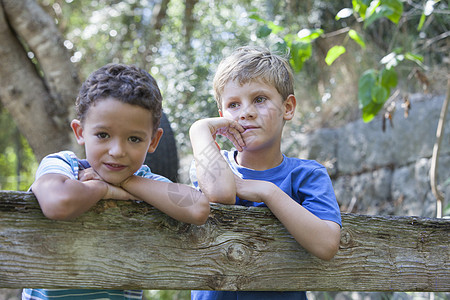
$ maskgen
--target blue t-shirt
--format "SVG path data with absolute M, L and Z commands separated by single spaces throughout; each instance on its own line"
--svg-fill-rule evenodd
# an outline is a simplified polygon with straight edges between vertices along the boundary
M 133 300 L 142 299 L 142 290 L 108 290 L 86 289 L 24 289 L 22 293 L 22 300 L 42 300 L 47 299 L 70 300 L 90 300 L 94 299 L 115 300 Z M 70 151 L 62 151 L 57 153 L 51 154 L 45 157 L 41 162 L 36 173 L 35 180 L 45 174 L 61 174 L 75 180 L 78 180 L 80 170 L 85 169 L 90 167 L 89 163 L 85 160 L 78 159 L 74 153 Z M 160 181 L 171 182 L 170 180 L 160 175 L 153 174 L 148 166 L 144 165 L 133 175 L 135 175 Z
M 287 194 L 294 200 L 320 219 L 332 221 L 342 226 L 340 210 L 333 189 L 331 180 L 325 167 L 315 161 L 286 157 L 283 153 L 283 160 L 281 164 L 271 169 L 260 171 L 249 169 L 238 165 L 236 161 L 237 151 L 227 151 L 221 150 L 222 154 L 234 173 L 243 179 L 262 180 L 272 182 Z M 191 291 L 191 300 L 200 300 L 269 299 L 306 299 L 306 292 L 301 291 L 297 292 L 268 292 L 238 291 L 234 292 L 222 291 Z M 267 206 L 262 202 L 254 202 L 236 197 L 236 205 L 251 206 Z M 195 166 L 191 171 L 191 179 L 194 185 L 198 188 L 198 184 L 195 173 Z

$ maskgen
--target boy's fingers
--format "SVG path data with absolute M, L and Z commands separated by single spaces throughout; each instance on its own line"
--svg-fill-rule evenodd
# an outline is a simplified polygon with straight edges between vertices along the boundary
M 233 120 L 221 117 L 219 118 L 215 118 L 213 122 L 212 123 L 216 130 L 218 132 L 229 129 L 229 128 L 233 128 L 240 132 L 244 132 L 245 130 L 238 122 Z
M 222 118 L 213 118 L 210 123 L 212 127 L 210 127 L 213 132 L 212 132 L 214 140 L 217 134 L 222 135 L 228 138 L 234 145 L 238 151 L 242 151 L 245 144 L 243 139 L 242 134 L 245 130 L 239 123 L 233 120 L 228 119 Z
M 226 136 L 234 145 L 238 150 L 238 151 L 242 151 L 242 149 L 245 145 L 245 143 L 242 136 L 240 132 L 233 128 L 229 128 L 229 129 Z
M 232 137 L 229 137 L 230 140 L 239 152 L 241 152 L 243 150 L 241 145 Z
M 104 199 L 126 200 L 138 200 L 136 197 L 125 190 L 123 188 L 109 184 L 108 185 L 108 189 Z
M 245 131 L 245 129 L 237 122 L 235 121 L 232 123 L 234 128 L 236 128 L 236 130 L 237 130 L 241 133 Z
M 89 169 L 80 170 L 79 173 L 79 179 L 80 181 L 97 180 L 102 180 L 102 178 L 91 168 L 87 168 Z
M 93 175 L 88 173 L 80 173 L 79 178 L 80 181 L 86 181 L 94 179 Z

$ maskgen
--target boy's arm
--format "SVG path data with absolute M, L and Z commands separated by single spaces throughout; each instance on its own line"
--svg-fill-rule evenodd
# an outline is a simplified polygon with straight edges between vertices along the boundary
M 292 235 L 299 244 L 309 252 L 319 258 L 326 260 L 332 259 L 339 249 L 340 237 L 340 225 L 332 221 L 323 220 L 317 217 L 295 201 L 274 184 L 270 182 L 257 180 L 244 180 L 236 176 L 237 193 L 240 198 L 256 202 L 264 202 L 272 212 L 280 221 Z
M 180 221 L 198 225 L 204 224 L 208 218 L 210 209 L 208 200 L 203 193 L 183 184 L 159 181 L 134 175 L 131 176 L 121 184 L 122 188 L 139 199 L 146 202 L 151 205 L 170 216 Z
M 62 220 L 71 219 L 77 217 L 86 211 L 107 195 L 108 189 L 108 183 L 98 180 L 81 181 L 71 179 L 65 175 L 49 173 L 41 176 L 34 182 L 31 188 L 37 199 L 45 216 L 51 219 Z
M 215 142 L 215 138 L 217 134 L 223 135 L 230 139 L 238 150 L 241 151 L 244 144 L 241 134 L 244 130 L 237 122 L 220 117 L 216 118 L 210 118 L 197 121 L 191 126 L 189 134 L 193 150 L 193 153 L 196 166 L 196 174 L 200 188 L 207 198 L 212 202 L 227 204 L 235 204 L 236 190 L 233 173 L 228 164 L 222 156 Z

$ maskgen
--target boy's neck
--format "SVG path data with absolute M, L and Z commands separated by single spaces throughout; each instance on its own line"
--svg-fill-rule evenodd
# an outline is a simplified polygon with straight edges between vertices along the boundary
M 261 151 L 246 151 L 238 152 L 235 159 L 237 164 L 243 167 L 259 171 L 261 171 L 273 168 L 281 164 L 283 160 L 283 156 L 281 151 L 279 148 L 269 152 L 265 149 Z

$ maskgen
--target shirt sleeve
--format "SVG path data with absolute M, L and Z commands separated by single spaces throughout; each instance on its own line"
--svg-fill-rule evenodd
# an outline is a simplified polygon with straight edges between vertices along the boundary
M 305 179 L 299 187 L 299 194 L 302 195 L 303 200 L 301 205 L 320 219 L 332 221 L 342 226 L 340 210 L 333 189 L 331 180 L 325 168 L 323 167 L 311 170 L 309 175 Z
M 168 182 L 172 182 L 172 181 L 165 177 L 157 174 L 152 173 L 150 168 L 146 165 L 143 165 L 134 175 L 150 179 L 159 181 Z
M 41 162 L 36 172 L 35 180 L 43 175 L 48 174 L 59 174 L 64 175 L 72 179 L 78 180 L 78 170 L 79 172 L 78 160 L 74 153 L 69 151 L 63 151 L 57 153 L 51 154 L 45 157 Z
M 196 173 L 196 167 L 195 160 L 192 160 L 190 167 L 189 174 L 190 179 L 191 183 L 195 189 L 200 190 Z

